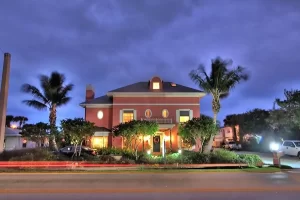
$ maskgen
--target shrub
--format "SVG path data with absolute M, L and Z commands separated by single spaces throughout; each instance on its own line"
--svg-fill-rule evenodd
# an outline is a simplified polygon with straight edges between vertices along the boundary
M 245 163 L 249 165 L 250 166 L 261 166 L 263 165 L 263 161 L 261 159 L 258 155 L 248 154 L 242 154 L 244 155 L 239 155 L 239 156 L 243 163 Z
M 5 160 L 14 161 L 46 161 L 57 160 L 57 156 L 59 155 L 56 155 L 52 152 L 46 149 L 38 148 L 35 149 L 19 150 L 7 152 L 7 153 L 3 155 L 3 157 Z
M 98 150 L 98 154 L 101 155 L 122 155 L 123 151 L 122 149 L 116 148 L 102 148 Z
M 206 154 L 198 152 L 188 151 L 184 151 L 182 155 L 182 163 L 187 164 L 203 164 L 210 163 L 210 154 Z
M 210 154 L 211 156 L 210 160 L 212 164 L 213 163 L 241 163 L 241 159 L 240 159 L 239 155 L 234 152 L 233 152 L 226 150 L 220 149 Z
M 103 161 L 101 162 L 109 164 L 112 163 L 116 163 L 116 162 L 115 158 L 109 155 L 103 155 L 98 157 L 99 161 Z

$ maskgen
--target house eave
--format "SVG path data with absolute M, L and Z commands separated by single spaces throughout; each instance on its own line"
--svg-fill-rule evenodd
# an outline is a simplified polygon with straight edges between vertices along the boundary
M 207 94 L 203 92 L 109 92 L 108 91 L 107 96 L 120 97 L 198 97 L 200 98 L 205 96 Z

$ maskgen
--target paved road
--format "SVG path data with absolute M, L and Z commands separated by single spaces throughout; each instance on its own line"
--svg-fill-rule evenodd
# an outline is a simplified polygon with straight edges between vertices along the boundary
M 203 199 L 207 200 L 232 199 L 244 199 L 242 200 L 265 199 L 279 200 L 286 199 L 298 199 L 300 194 L 300 174 L 296 170 L 295 173 L 276 173 L 270 174 L 248 173 L 215 173 L 211 172 L 201 173 L 194 172 L 188 173 L 146 173 L 138 174 L 134 173 L 110 174 L 32 174 L 0 174 L 0 200 L 52 200 L 56 199 L 71 200 L 80 200 L 84 199 L 91 200 L 105 199 L 116 200 L 120 199 L 141 200 L 170 199 L 177 200 L 186 199 L 195 200 Z
M 300 159 L 298 157 L 284 156 L 281 159 L 281 163 L 282 165 L 286 165 L 290 166 L 294 168 L 300 168 Z M 273 156 L 271 152 L 270 153 L 266 153 L 252 152 L 240 151 L 235 153 L 242 154 L 256 154 L 260 156 L 264 162 L 264 163 L 269 164 L 273 164 Z

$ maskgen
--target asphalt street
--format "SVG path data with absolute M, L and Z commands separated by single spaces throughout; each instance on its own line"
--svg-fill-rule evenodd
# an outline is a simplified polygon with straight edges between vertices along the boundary
M 286 165 L 291 166 L 291 167 L 300 169 L 300 159 L 297 157 L 287 156 L 283 156 L 281 159 L 281 163 L 282 165 Z M 273 155 L 270 151 L 270 153 L 266 153 L 252 152 L 240 151 L 235 153 L 242 154 L 255 154 L 260 156 L 265 164 L 273 164 Z
M 149 200 L 158 199 L 174 199 L 172 200 L 189 199 L 210 199 L 214 200 L 219 199 L 241 199 L 246 200 L 261 199 L 267 199 L 280 200 L 290 198 L 298 199 L 300 194 L 300 175 L 299 171 L 291 171 L 293 172 L 267 173 L 232 172 L 222 173 L 218 172 L 164 173 L 109 173 L 77 174 L 54 174 L 39 173 L 31 174 L 0 174 L 0 200 L 57 200 L 61 199 L 66 200 L 81 200 L 108 199 L 112 200 L 123 199 L 128 199 L 132 200 L 137 199 Z

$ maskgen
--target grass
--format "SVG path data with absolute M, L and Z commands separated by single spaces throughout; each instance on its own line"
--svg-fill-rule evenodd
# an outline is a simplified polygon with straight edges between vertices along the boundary
M 98 173 L 196 173 L 217 172 L 235 172 L 262 173 L 272 173 L 279 172 L 282 170 L 276 167 L 271 167 L 255 168 L 250 167 L 248 168 L 224 169 L 148 169 L 126 170 L 90 170 L 90 171 L 74 169 L 75 170 L 69 169 L 70 170 L 64 169 L 60 170 L 52 169 L 54 170 L 46 169 L 0 169 L 0 174 L 3 173 L 71 173 L 86 174 L 93 173 L 91 174 Z

